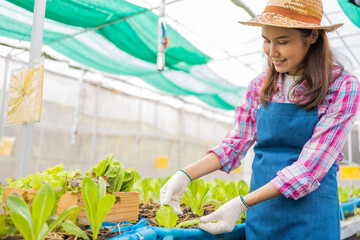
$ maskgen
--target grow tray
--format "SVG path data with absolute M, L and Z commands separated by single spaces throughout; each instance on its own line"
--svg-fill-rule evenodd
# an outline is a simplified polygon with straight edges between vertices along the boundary
M 113 192 L 117 199 L 112 208 L 108 214 L 105 218 L 105 221 L 117 222 L 126 221 L 138 221 L 139 207 L 139 193 L 135 192 Z M 63 211 L 72 206 L 76 205 L 84 207 L 83 199 L 81 193 L 74 193 L 67 191 L 60 199 L 57 211 L 59 214 Z M 5 187 L 3 193 L 4 200 L 6 201 L 6 197 L 14 193 L 18 194 L 19 196 L 23 196 L 23 194 L 27 194 L 26 196 L 27 200 L 32 199 L 38 190 L 32 189 L 15 188 L 11 188 Z M 88 224 L 85 208 L 83 208 L 77 217 L 81 220 L 86 224 Z
M 345 239 L 350 238 L 350 237 L 355 235 L 356 236 L 359 232 L 360 234 L 360 216 L 352 216 L 343 221 L 341 221 L 341 239 Z

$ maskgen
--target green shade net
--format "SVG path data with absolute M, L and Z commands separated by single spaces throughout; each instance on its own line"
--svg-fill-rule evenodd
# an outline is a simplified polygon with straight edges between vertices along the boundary
M 45 17 L 65 24 L 86 28 L 93 28 L 116 21 L 120 21 L 96 30 L 96 32 L 103 36 L 122 50 L 138 58 L 156 64 L 157 49 L 158 16 L 144 8 L 132 4 L 122 0 L 103 1 L 71 0 L 48 0 L 46 4 L 46 12 Z M 166 52 L 166 66 L 168 67 L 188 71 L 191 65 L 204 64 L 211 58 L 200 51 L 193 46 L 168 25 L 167 30 L 167 36 L 169 40 L 168 46 Z M 30 11 L 33 11 L 34 5 L 34 0 L 7 0 Z
M 83 1 L 69 1 L 47 0 L 47 15 L 53 15 L 52 19 L 56 20 L 64 18 L 62 22 L 69 23 L 74 22 L 77 26 L 71 26 L 45 18 L 43 43 L 67 57 L 85 65 L 104 72 L 115 74 L 136 76 L 155 87 L 163 91 L 176 96 L 185 95 L 194 95 L 204 102 L 215 107 L 229 110 L 234 109 L 244 91 L 244 88 L 233 85 L 225 81 L 210 70 L 206 63 L 210 58 L 198 50 L 171 28 L 167 31 L 175 37 L 170 41 L 169 46 L 174 46 L 166 50 L 167 68 L 160 74 L 156 69 L 156 53 L 157 29 L 151 31 L 149 26 L 157 27 L 157 17 L 150 12 L 144 12 L 144 9 L 130 4 L 124 1 L 116 1 L 102 2 L 100 11 L 94 4 L 101 1 L 91 1 L 91 5 Z M 3 0 L 0 4 L 0 35 L 11 38 L 26 41 L 31 41 L 32 13 Z M 104 23 L 105 16 L 111 20 L 114 15 L 119 16 L 143 12 L 124 21 L 93 31 L 84 31 L 84 27 L 91 27 Z M 31 8 L 32 1 L 11 1 L 25 8 Z M 122 9 L 122 12 L 110 12 L 115 3 L 119 5 L 117 9 Z M 56 10 L 51 8 L 58 7 L 63 10 Z M 147 22 L 151 18 L 152 24 Z M 83 16 L 87 15 L 89 21 Z M 61 17 L 60 12 L 65 14 Z
M 338 2 L 340 6 L 344 12 L 348 17 L 356 26 L 360 28 L 360 7 L 355 4 L 354 0 L 338 0 Z

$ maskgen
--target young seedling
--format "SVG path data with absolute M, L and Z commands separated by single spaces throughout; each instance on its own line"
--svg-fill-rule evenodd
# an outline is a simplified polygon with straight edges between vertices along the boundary
M 7 199 L 7 203 L 10 210 L 10 215 L 13 222 L 18 230 L 23 236 L 25 240 L 41 240 L 45 239 L 48 234 L 54 229 L 61 224 L 70 213 L 72 211 L 78 208 L 78 206 L 73 206 L 62 212 L 62 214 L 49 226 L 46 221 L 53 211 L 56 202 L 55 195 L 53 188 L 49 184 L 44 184 L 37 193 L 34 198 L 31 209 L 33 211 L 30 211 L 30 208 L 23 199 L 16 195 L 10 195 Z
M 201 223 L 199 219 L 194 219 L 183 222 L 176 225 L 177 221 L 178 221 L 178 217 L 171 206 L 167 205 L 164 205 L 160 207 L 156 214 L 156 219 L 159 225 L 163 227 L 170 228 L 180 228 L 183 226 L 189 226 L 197 224 Z
M 101 177 L 99 179 L 99 185 L 96 185 L 93 180 L 89 177 L 84 177 L 82 181 L 82 196 L 84 201 L 85 209 L 87 213 L 87 217 L 89 221 L 93 234 L 93 239 L 97 239 L 99 231 L 101 227 L 102 223 L 112 207 L 115 202 L 115 196 L 111 194 L 106 194 L 106 184 L 105 180 Z

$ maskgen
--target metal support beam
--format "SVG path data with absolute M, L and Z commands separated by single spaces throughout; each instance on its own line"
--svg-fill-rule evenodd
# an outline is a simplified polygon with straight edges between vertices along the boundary
M 41 56 L 41 52 L 43 36 L 44 21 L 45 15 L 46 4 L 46 0 L 35 0 L 33 18 L 30 53 L 29 61 L 30 65 L 33 61 Z M 23 177 L 29 174 L 30 162 L 31 161 L 32 147 L 34 128 L 34 123 L 29 123 L 22 126 L 21 140 L 19 161 L 18 162 L 18 166 L 17 177 Z
M 80 75 L 79 79 L 79 83 L 78 96 L 77 101 L 75 106 L 74 119 L 73 125 L 70 138 L 71 144 L 73 146 L 75 146 L 76 142 L 76 138 L 78 129 L 79 115 L 80 107 L 82 102 L 81 100 L 84 78 L 86 72 L 83 70 Z
M 95 165 L 97 161 L 96 159 L 96 155 L 97 137 L 97 132 L 98 114 L 98 106 L 99 96 L 98 98 L 101 83 L 102 82 L 98 83 L 96 87 L 95 98 L 95 103 L 93 116 L 92 133 L 92 161 L 93 165 Z
M 4 76 L 3 80 L 2 97 L 1 105 L 0 120 L 0 140 L 1 140 L 3 132 L 3 127 L 5 115 L 5 106 L 7 89 L 8 73 L 10 56 L 8 54 L 5 60 Z

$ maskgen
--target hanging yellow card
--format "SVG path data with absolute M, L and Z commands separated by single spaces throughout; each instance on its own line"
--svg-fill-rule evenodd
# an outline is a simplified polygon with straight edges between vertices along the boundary
M 42 100 L 43 85 L 44 69 L 44 64 L 43 57 L 31 65 L 23 67 L 23 68 L 13 71 L 11 76 L 10 83 L 8 106 L 7 119 L 6 121 L 8 126 L 17 124 L 35 122 L 40 121 Z
M 159 157 L 155 157 L 155 168 L 168 168 L 168 162 L 169 158 L 166 156 L 157 156 Z
M 360 171 L 358 166 L 340 166 L 340 175 L 341 179 L 360 179 Z
M 0 143 L 0 156 L 10 156 L 12 152 L 13 146 L 15 141 L 15 137 L 2 137 Z

